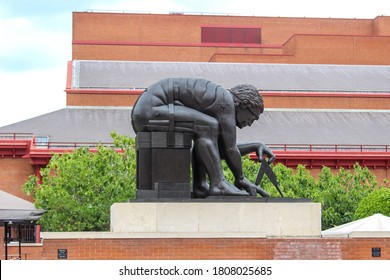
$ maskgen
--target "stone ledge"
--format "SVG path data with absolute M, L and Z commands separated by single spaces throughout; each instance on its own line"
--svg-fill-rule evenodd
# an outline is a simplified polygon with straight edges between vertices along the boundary
M 245 237 L 250 236 L 263 237 L 321 237 L 321 204 L 309 202 L 279 203 L 249 203 L 240 201 L 228 202 L 222 201 L 214 202 L 210 201 L 205 203 L 193 202 L 152 202 L 118 203 L 113 204 L 111 208 L 111 231 L 115 233 L 146 233 L 176 236 L 198 236 L 203 237 L 207 235 L 215 237 L 224 236 L 228 233 L 237 237 Z
M 180 233 L 160 232 L 135 232 L 131 233 L 127 232 L 41 232 L 41 237 L 43 240 L 58 239 L 151 239 L 188 238 L 203 238 L 201 239 L 210 238 L 266 238 L 265 233 L 242 232 L 238 233 L 236 232 L 214 233 L 216 232 L 210 233 L 205 232 L 203 233 L 196 233 L 184 232 Z
M 41 247 L 44 245 L 41 243 L 21 243 L 21 247 Z M 8 247 L 19 247 L 19 243 L 17 242 L 12 242 L 7 244 Z M 4 245 L 5 247 L 5 244 Z

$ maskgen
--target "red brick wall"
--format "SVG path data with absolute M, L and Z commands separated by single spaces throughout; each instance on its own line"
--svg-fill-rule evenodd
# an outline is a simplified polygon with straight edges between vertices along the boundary
M 69 106 L 133 106 L 140 95 L 126 94 L 114 94 L 110 93 L 104 94 L 96 94 L 92 93 L 84 94 L 75 93 L 77 94 L 68 93 L 66 97 L 66 105 Z
M 360 36 L 351 36 L 307 35 L 297 35 L 293 37 L 294 41 L 295 50 L 293 54 L 289 59 L 289 63 L 327 64 L 330 63 L 334 64 L 379 65 L 390 65 L 390 58 L 388 54 L 390 51 L 390 37 Z
M 332 239 L 320 238 L 296 239 L 287 238 L 279 239 L 256 239 L 223 238 L 217 239 L 210 239 L 86 239 L 44 240 L 43 247 L 23 247 L 22 254 L 27 253 L 27 259 L 57 259 L 57 249 L 68 249 L 68 259 L 87 260 L 97 259 L 101 260 L 130 259 L 134 260 L 151 259 L 156 260 L 161 259 L 204 260 L 215 259 L 219 260 L 226 259 L 262 259 L 266 260 L 279 259 L 322 259 L 343 259 L 348 260 L 367 259 L 390 259 L 390 238 L 336 238 Z M 381 247 L 381 258 L 374 258 L 370 255 L 373 247 Z M 13 253 L 17 252 L 17 247 L 12 247 Z
M 308 18 L 268 17 L 261 17 L 262 36 L 264 44 L 283 44 L 291 37 L 295 34 L 323 34 L 327 35 L 331 34 L 346 35 L 372 35 L 372 19 L 346 19 L 324 18 Z
M 92 45 L 78 44 L 73 46 L 73 59 L 88 60 L 112 60 L 135 61 L 168 61 L 191 62 L 228 62 L 251 63 L 283 63 L 312 64 L 381 65 L 390 65 L 390 58 L 387 54 L 390 50 L 389 43 L 390 37 L 367 37 L 345 36 L 336 36 L 296 35 L 288 43 L 283 50 L 280 49 L 252 48 L 192 46 L 164 46 L 160 45 L 148 46 L 120 45 Z M 293 49 L 290 45 L 294 44 Z
M 77 13 L 73 13 L 73 59 L 122 60 L 151 61 L 195 61 L 273 63 L 309 63 L 332 64 L 390 64 L 388 56 L 390 39 L 370 37 L 374 35 L 389 36 L 390 22 L 390 17 L 379 17 L 373 20 L 367 19 L 284 18 L 264 17 L 177 15 L 136 14 L 94 13 Z M 256 26 L 261 28 L 262 46 L 251 47 L 215 46 L 209 46 L 201 45 L 201 25 L 232 26 Z
M 29 175 L 35 174 L 35 169 L 32 167 L 29 159 L 15 158 L 0 158 L 0 189 L 11 194 L 32 202 L 32 197 L 27 196 L 22 192 L 21 187 L 27 179 Z
M 21 250 L 22 254 L 22 258 L 23 260 L 27 259 L 36 260 L 42 259 L 42 254 L 43 246 L 40 244 L 22 244 L 22 248 Z M 4 234 L 4 226 L 2 223 L 0 226 L 0 259 L 3 260 L 5 259 L 5 255 Z M 18 245 L 9 245 L 8 248 L 8 259 L 15 259 L 19 253 L 19 249 Z
M 390 36 L 390 17 L 386 16 L 380 16 L 376 18 L 375 17 L 373 24 L 373 35 Z
M 369 35 L 373 35 L 373 20 L 369 19 L 346 19 L 310 18 L 266 17 L 230 16 L 184 15 L 150 14 L 112 13 L 103 13 L 73 12 L 73 40 L 77 41 L 81 40 L 96 41 L 121 42 L 154 42 L 201 43 L 201 25 L 228 26 L 256 26 L 262 28 L 261 35 L 263 44 L 282 44 L 295 34 L 316 34 Z

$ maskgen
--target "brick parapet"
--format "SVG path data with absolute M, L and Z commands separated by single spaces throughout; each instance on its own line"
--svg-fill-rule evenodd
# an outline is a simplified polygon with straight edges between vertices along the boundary
M 99 238 L 75 239 L 45 239 L 42 246 L 22 247 L 22 254 L 27 254 L 27 259 L 34 259 L 53 260 L 57 259 L 58 249 L 67 249 L 68 259 L 81 260 L 121 260 L 125 259 L 134 260 L 229 260 L 340 260 L 351 260 L 390 259 L 390 238 L 266 238 L 207 238 L 203 239 L 193 238 L 121 238 L 113 239 Z M 372 257 L 372 248 L 381 248 L 381 257 Z M 17 251 L 17 247 L 12 247 L 10 252 Z M 2 259 L 4 259 L 4 251 L 1 247 Z

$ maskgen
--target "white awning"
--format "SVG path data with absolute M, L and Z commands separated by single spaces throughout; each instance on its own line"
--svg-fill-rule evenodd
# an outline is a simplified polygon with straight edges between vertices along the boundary
M 33 203 L 27 201 L 3 191 L 0 190 L 0 221 L 8 222 L 10 221 L 14 222 L 31 221 L 35 221 L 40 219 L 45 210 L 40 210 L 36 209 Z
M 322 232 L 322 237 L 381 237 L 390 237 L 390 217 L 380 214 L 375 214 L 371 216 L 342 225 L 323 231 Z

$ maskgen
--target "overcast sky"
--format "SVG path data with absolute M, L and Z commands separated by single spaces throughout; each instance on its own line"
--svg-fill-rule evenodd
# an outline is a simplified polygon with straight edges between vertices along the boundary
M 390 16 L 390 0 L 294 0 L 187 0 L 58 0 L 0 0 L 0 83 L 0 127 L 57 110 L 65 107 L 65 100 L 66 66 L 71 57 L 72 12 L 92 10 L 99 11 L 117 11 L 157 13 L 181 12 L 196 13 L 217 13 L 239 15 L 309 17 L 356 18 L 368 18 L 372 19 L 380 15 Z

